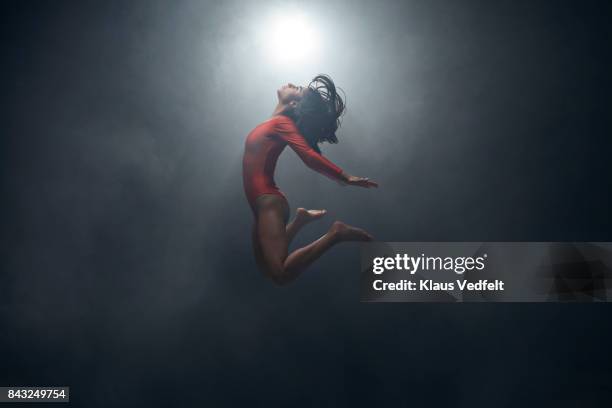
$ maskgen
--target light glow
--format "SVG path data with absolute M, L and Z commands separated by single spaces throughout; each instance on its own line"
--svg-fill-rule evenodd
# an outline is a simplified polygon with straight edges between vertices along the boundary
M 304 14 L 299 12 L 291 12 L 293 13 L 280 14 L 275 16 L 269 20 L 263 40 L 267 58 L 276 63 L 285 64 L 303 62 L 316 57 L 320 46 L 319 36 L 317 32 Z

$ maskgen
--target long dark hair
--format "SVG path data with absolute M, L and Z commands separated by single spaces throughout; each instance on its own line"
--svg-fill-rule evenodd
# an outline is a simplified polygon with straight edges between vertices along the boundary
M 338 139 L 335 133 L 341 124 L 341 118 L 345 111 L 345 101 L 337 91 L 343 91 L 336 87 L 332 79 L 328 75 L 322 74 L 315 76 L 308 86 L 308 89 L 292 113 L 293 118 L 298 128 L 309 144 L 316 151 L 321 153 L 318 144 L 323 142 L 334 143 L 338 143 Z

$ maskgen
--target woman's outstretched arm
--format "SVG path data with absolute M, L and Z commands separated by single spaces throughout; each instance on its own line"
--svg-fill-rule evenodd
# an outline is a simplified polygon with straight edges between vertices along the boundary
M 372 187 L 378 187 L 377 183 L 373 182 L 366 178 L 352 176 L 342 170 L 342 169 L 313 149 L 299 132 L 293 122 L 288 118 L 285 120 L 279 121 L 277 127 L 277 133 L 296 153 L 308 167 L 326 176 L 343 184 L 358 186 L 367 188 Z

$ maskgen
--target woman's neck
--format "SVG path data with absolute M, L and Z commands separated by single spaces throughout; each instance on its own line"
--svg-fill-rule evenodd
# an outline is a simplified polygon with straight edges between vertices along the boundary
M 272 116 L 277 116 L 286 114 L 287 109 L 288 107 L 287 105 L 282 103 L 278 103 L 272 113 Z

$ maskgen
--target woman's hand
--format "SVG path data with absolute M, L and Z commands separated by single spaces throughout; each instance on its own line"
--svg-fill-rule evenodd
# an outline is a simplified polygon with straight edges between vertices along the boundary
M 348 185 L 361 187 L 366 188 L 378 187 L 378 184 L 376 182 L 372 181 L 368 178 L 354 176 L 343 173 L 344 183 Z

